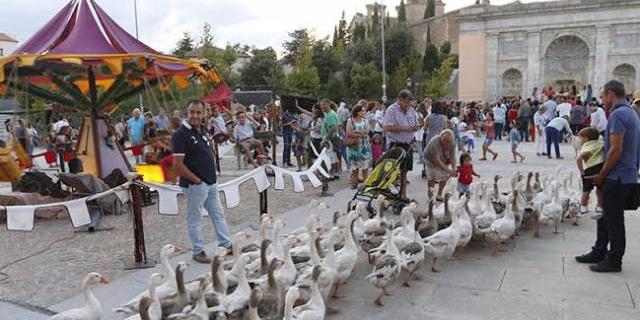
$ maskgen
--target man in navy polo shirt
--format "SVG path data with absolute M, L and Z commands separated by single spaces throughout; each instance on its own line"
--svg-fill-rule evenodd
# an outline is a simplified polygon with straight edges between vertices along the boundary
M 231 252 L 231 242 L 228 229 L 218 191 L 215 158 L 212 147 L 212 142 L 202 122 L 204 104 L 198 100 L 188 102 L 187 109 L 187 117 L 183 122 L 180 128 L 174 133 L 172 141 L 174 156 L 174 165 L 180 177 L 180 184 L 187 198 L 187 227 L 192 244 L 193 260 L 202 263 L 211 263 L 211 260 L 203 249 L 204 245 L 204 239 L 201 231 L 200 220 L 202 209 L 206 209 L 215 229 L 219 246 L 227 248 Z
M 590 253 L 574 258 L 581 263 L 592 263 L 590 270 L 597 272 L 620 272 L 626 244 L 624 218 L 624 211 L 626 200 L 630 193 L 632 184 L 637 182 L 640 158 L 640 120 L 637 113 L 630 107 L 625 97 L 625 88 L 621 82 L 613 80 L 604 85 L 602 101 L 609 113 L 609 117 L 605 132 L 605 162 L 599 174 L 592 177 L 594 182 L 603 188 L 604 197 L 603 202 L 604 216 L 597 221 L 597 237 L 596 242 Z

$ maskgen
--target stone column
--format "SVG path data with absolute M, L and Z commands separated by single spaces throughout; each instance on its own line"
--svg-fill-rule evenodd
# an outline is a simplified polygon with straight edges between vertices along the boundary
M 595 56 L 595 64 L 594 77 L 592 87 L 594 91 L 594 96 L 597 96 L 598 93 L 611 76 L 608 73 L 608 53 L 610 42 L 610 28 L 607 24 L 601 26 L 596 26 Z
M 486 88 L 485 101 L 491 101 L 498 99 L 498 85 L 500 82 L 501 78 L 498 74 L 497 66 L 498 60 L 498 33 L 487 33 L 487 44 L 486 51 L 487 60 L 486 69 L 487 67 L 486 76 Z
M 532 31 L 527 34 L 527 44 L 528 44 L 526 49 L 528 54 L 527 78 L 526 89 L 525 87 L 526 93 L 522 97 L 528 97 L 533 91 L 533 87 L 538 87 L 538 92 L 542 92 L 544 84 L 541 82 L 540 75 L 540 31 Z

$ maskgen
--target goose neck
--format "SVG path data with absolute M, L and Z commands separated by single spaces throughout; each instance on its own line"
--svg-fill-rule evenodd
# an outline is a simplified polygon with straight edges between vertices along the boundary
M 85 300 L 85 305 L 89 306 L 94 309 L 100 309 L 100 304 L 96 297 L 94 295 L 92 291 L 91 286 L 86 280 L 83 286 L 83 296 Z

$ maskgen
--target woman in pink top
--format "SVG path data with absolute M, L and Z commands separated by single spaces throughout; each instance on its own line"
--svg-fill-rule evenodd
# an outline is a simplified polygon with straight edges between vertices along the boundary
M 489 147 L 493 142 L 495 138 L 494 122 L 492 113 L 488 113 L 484 124 L 485 126 L 486 138 L 483 144 L 482 151 L 483 149 L 483 157 L 479 160 L 483 161 L 487 161 L 486 155 L 488 151 L 493 156 L 492 160 L 496 160 L 498 154 L 489 148 Z

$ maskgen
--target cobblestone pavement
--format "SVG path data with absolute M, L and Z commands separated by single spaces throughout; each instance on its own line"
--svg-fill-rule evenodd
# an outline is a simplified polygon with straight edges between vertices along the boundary
M 33 232 L 8 232 L 3 224 L 0 235 L 0 299 L 39 306 L 49 306 L 69 298 L 77 293 L 78 284 L 88 272 L 98 270 L 113 280 L 131 272 L 122 270 L 124 264 L 133 261 L 133 233 L 130 213 L 119 216 L 106 216 L 102 223 L 102 227 L 114 227 L 114 230 L 92 233 L 74 232 L 69 220 L 37 220 Z M 179 197 L 180 214 L 176 216 L 158 215 L 157 205 L 143 208 L 146 249 L 151 259 L 158 261 L 159 248 L 166 243 L 174 243 L 188 249 L 191 245 L 186 231 L 186 199 Z M 239 207 L 227 210 L 227 221 L 232 232 L 251 226 L 256 228 L 259 211 L 259 196 L 252 182 L 247 182 L 240 187 L 241 203 Z M 285 176 L 285 191 L 269 190 L 269 209 L 278 214 L 306 204 L 310 198 L 318 196 L 320 190 L 305 182 L 305 191 L 301 193 L 293 193 L 289 177 Z M 246 173 L 236 170 L 235 157 L 227 156 L 221 161 L 222 167 L 231 169 L 227 174 L 223 171 L 220 181 L 224 182 Z M 208 219 L 203 219 L 203 232 L 207 243 L 215 241 L 215 237 L 212 225 Z M 330 191 L 344 189 L 347 183 L 346 179 L 330 182 Z

